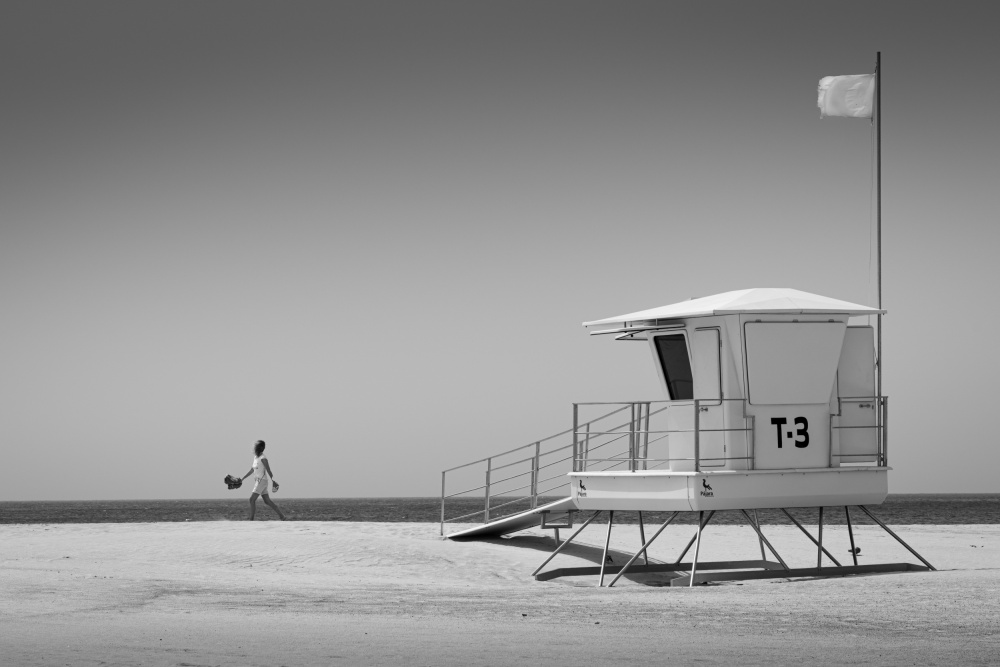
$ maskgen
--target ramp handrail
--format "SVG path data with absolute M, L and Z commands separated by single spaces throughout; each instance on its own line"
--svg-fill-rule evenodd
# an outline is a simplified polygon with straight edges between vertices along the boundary
M 489 459 L 496 458 L 531 447 L 537 444 L 549 441 L 559 437 L 574 432 L 571 428 L 533 442 L 488 457 L 450 468 L 443 471 L 445 473 L 481 463 L 487 462 Z M 592 421 L 596 421 L 626 409 L 626 405 Z
M 567 474 L 572 468 L 574 443 L 571 438 L 575 428 L 570 428 L 555 434 L 497 454 L 443 470 L 441 486 L 441 534 L 444 535 L 444 524 L 482 515 L 484 524 L 507 515 L 496 516 L 495 511 L 519 504 L 526 505 L 512 514 L 538 507 L 538 499 L 568 484 Z M 449 472 L 453 475 L 462 469 L 485 464 L 485 469 L 474 475 L 485 475 L 483 483 L 474 485 L 459 491 L 448 493 Z M 482 508 L 452 516 L 446 516 L 446 501 L 463 499 L 472 502 L 473 494 L 482 499 Z M 630 404 L 618 404 L 615 408 L 577 426 L 585 428 L 627 410 Z M 499 471 L 515 469 L 526 464 L 527 469 L 520 472 L 506 472 L 504 477 L 497 479 L 494 474 Z M 530 455 L 511 460 L 504 458 L 531 449 Z M 545 488 L 541 487 L 554 480 L 559 480 L 555 485 Z M 560 438 L 566 438 L 565 444 L 555 443 Z M 510 482 L 514 482 L 513 486 L 503 486 Z M 550 471 L 555 473 L 543 478 Z

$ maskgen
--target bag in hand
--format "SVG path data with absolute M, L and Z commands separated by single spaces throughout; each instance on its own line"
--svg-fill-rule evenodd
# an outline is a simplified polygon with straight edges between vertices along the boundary
M 231 475 L 226 475 L 224 481 L 227 485 L 230 490 L 240 488 L 242 484 L 242 479 L 235 477 Z

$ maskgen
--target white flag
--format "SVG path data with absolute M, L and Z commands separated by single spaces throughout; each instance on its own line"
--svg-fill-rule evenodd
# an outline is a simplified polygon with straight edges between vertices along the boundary
M 830 116 L 864 118 L 871 118 L 873 113 L 873 97 L 875 85 L 874 74 L 830 76 L 820 79 L 818 90 L 818 106 L 821 112 L 821 117 Z

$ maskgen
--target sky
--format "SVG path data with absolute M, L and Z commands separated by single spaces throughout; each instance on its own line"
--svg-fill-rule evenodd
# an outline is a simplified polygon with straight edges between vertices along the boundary
M 4 102 L 0 127 L 0 425 L 3 477 L 0 500 L 232 498 L 221 477 L 248 471 L 255 440 L 263 439 L 283 495 L 291 497 L 434 496 L 440 491 L 440 471 L 569 428 L 573 401 L 663 399 L 647 347 L 588 336 L 579 323 L 739 288 L 788 287 L 874 306 L 873 132 L 868 120 L 819 118 L 815 87 L 822 76 L 872 72 L 876 51 L 882 51 L 884 393 L 890 397 L 890 493 L 996 493 L 1000 451 L 991 418 L 999 401 L 996 293 L 1000 203 L 996 11 L 989 3 L 935 2 L 396 1 L 318 2 L 30 2 L 0 5 L 0 79 Z

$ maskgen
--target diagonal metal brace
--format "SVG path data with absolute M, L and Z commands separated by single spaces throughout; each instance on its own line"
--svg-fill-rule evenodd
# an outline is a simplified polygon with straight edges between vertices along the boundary
M 679 564 L 680 562 L 695 543 L 698 536 L 698 532 L 692 537 L 674 563 Z M 711 510 L 708 515 L 702 523 L 700 523 L 700 530 L 704 530 L 704 529 L 712 519 L 716 511 L 717 510 Z
M 890 528 L 870 512 L 866 507 L 859 505 L 858 507 L 870 518 L 877 523 L 887 532 L 909 551 L 926 565 L 931 571 L 937 571 L 934 567 L 918 553 L 893 532 Z
M 780 563 L 785 570 L 789 570 L 787 565 L 764 535 L 757 525 L 752 520 L 746 510 L 741 509 L 740 511 L 757 534 L 760 539 L 768 548 Z
M 537 575 L 559 552 L 573 541 L 583 529 L 587 527 L 597 516 L 601 514 L 602 510 L 598 510 L 584 523 L 566 540 L 561 543 L 539 567 L 533 572 L 531 576 Z
M 645 553 L 646 549 L 655 541 L 660 534 L 680 513 L 675 511 L 661 526 L 652 537 L 647 541 L 641 547 L 622 568 L 616 576 L 612 579 L 608 585 L 609 588 L 613 586 L 618 579 L 624 575 L 629 568 L 641 554 Z M 648 555 L 646 558 L 648 566 Z
M 823 547 L 821 543 L 816 540 L 786 509 L 782 508 L 781 511 L 817 546 L 821 549 L 824 554 L 837 566 L 841 566 L 841 564 Z M 817 567 L 821 567 L 820 563 Z

